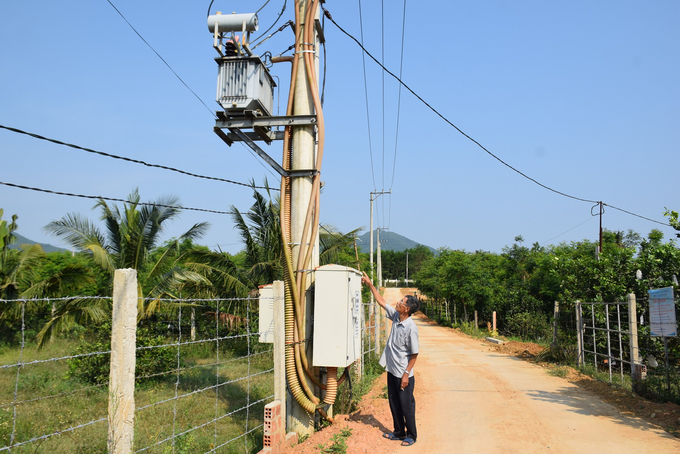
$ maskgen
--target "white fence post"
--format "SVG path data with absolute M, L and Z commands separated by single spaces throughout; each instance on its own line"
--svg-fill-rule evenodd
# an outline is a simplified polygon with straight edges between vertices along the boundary
M 559 301 L 555 301 L 554 304 L 553 330 L 552 346 L 555 347 L 557 346 L 558 340 L 559 316 Z
M 583 346 L 584 338 L 583 340 L 584 335 L 583 331 L 584 327 L 583 323 L 581 302 L 576 300 L 575 305 L 576 318 L 577 330 L 577 366 L 583 366 L 584 362 L 584 344 Z
M 632 293 L 628 295 L 629 325 L 629 329 L 630 333 L 629 338 L 630 349 L 631 377 L 635 380 L 640 380 L 643 378 L 642 369 L 640 364 L 640 360 L 638 344 L 637 321 L 636 308 L 636 295 Z
M 111 348 L 108 419 L 108 453 L 125 454 L 132 452 L 134 439 L 134 423 L 135 403 L 134 399 L 135 377 L 135 364 L 137 313 L 138 294 L 137 289 L 137 272 L 133 269 L 115 270 L 113 292 L 113 302 Z
M 283 281 L 273 281 L 273 332 L 274 340 L 273 344 L 274 366 L 274 399 L 281 401 L 284 414 L 286 406 L 286 384 L 285 361 L 285 320 L 284 316 L 285 308 L 285 287 Z

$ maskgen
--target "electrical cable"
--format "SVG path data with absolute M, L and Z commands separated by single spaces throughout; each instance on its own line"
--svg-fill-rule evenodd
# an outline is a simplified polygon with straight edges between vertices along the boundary
M 215 114 L 196 93 L 192 90 L 174 70 L 160 54 L 154 49 L 125 17 L 111 1 L 112 0 L 106 0 L 137 35 L 158 57 L 187 89 L 199 100 L 210 113 L 210 114 L 216 118 Z
M 385 71 L 381 72 L 382 106 L 382 155 L 381 174 L 382 178 L 381 182 L 383 191 L 385 187 L 385 130 L 386 132 L 385 123 Z M 384 67 L 385 50 L 384 39 L 384 0 L 381 0 L 381 62 Z M 380 203 L 383 208 L 383 216 L 384 214 L 384 204 Z
M 631 212 L 611 205 L 603 202 L 603 205 L 611 208 L 639 218 L 647 220 L 661 225 L 673 227 L 670 224 L 661 222 L 636 214 Z
M 576 197 L 557 190 L 541 183 L 513 167 L 491 152 L 482 145 L 476 140 L 464 132 L 428 103 L 398 77 L 381 64 L 359 41 L 340 26 L 332 17 L 328 10 L 321 6 L 326 17 L 344 34 L 357 44 L 362 50 L 367 55 L 386 72 L 401 84 L 413 95 L 433 112 L 462 135 L 474 143 L 480 148 L 492 157 L 521 176 L 550 191 L 568 198 L 584 202 L 595 203 L 600 203 L 598 201 Z M 604 203 L 602 204 L 622 212 L 665 226 L 671 226 L 668 224 L 654 220 L 611 205 Z
M 6 126 L 0 124 L 0 128 L 17 133 L 26 135 L 37 139 L 42 140 L 99 155 L 142 165 L 149 167 L 158 168 L 198 178 L 224 182 L 251 188 L 262 189 L 268 189 L 279 190 L 275 188 L 267 188 L 220 178 L 201 175 L 192 173 L 164 165 L 152 164 L 139 160 L 116 155 L 91 149 L 49 138 L 37 134 Z
M 286 9 L 287 4 L 287 0 L 284 0 L 284 4 L 282 9 L 278 16 L 272 25 L 264 32 L 259 36 L 251 41 L 252 44 L 254 44 L 268 33 L 278 22 L 282 16 Z M 275 32 L 268 36 L 266 39 L 268 39 L 275 34 L 281 31 L 290 24 L 291 21 L 289 21 L 281 27 Z M 258 45 L 263 43 L 257 43 L 253 48 L 253 49 L 258 46 Z M 260 11 L 264 7 L 263 5 L 256 13 Z
M 395 143 L 392 179 L 390 186 L 390 192 L 392 189 L 396 171 L 396 166 L 398 145 L 398 141 L 400 121 L 400 115 L 401 97 L 402 85 L 399 84 L 397 108 L 397 115 L 395 133 Z M 402 28 L 402 34 L 400 58 L 400 64 L 399 79 L 402 79 L 403 73 L 404 48 L 405 40 L 406 5 L 406 0 L 404 1 Z M 391 206 L 391 200 L 390 202 L 390 208 Z
M 369 101 L 367 85 L 367 79 L 365 59 L 365 55 L 362 51 L 363 74 L 366 105 L 367 126 L 368 136 L 369 154 L 370 158 L 372 179 L 375 193 L 377 192 L 377 188 L 375 180 L 374 164 L 373 159 L 372 146 L 371 131 L 370 120 Z M 359 15 L 361 38 L 362 44 L 364 39 L 363 32 L 362 9 L 361 0 L 358 0 L 359 8 Z M 363 45 L 359 47 L 363 49 Z
M 324 13 L 333 24 L 343 33 L 357 44 L 363 51 L 367 55 L 386 72 L 401 84 L 412 94 L 433 112 L 448 124 L 458 131 L 462 135 L 474 143 L 492 157 L 504 165 L 522 176 L 547 190 L 572 199 L 592 203 L 597 203 L 597 201 L 576 197 L 559 191 L 549 187 L 528 176 L 510 165 L 494 154 L 487 149 L 476 140 L 464 132 L 428 103 L 398 77 L 381 64 L 360 42 L 336 23 L 328 11 L 324 8 Z
M 5 182 L 0 181 L 0 185 L 3 185 L 16 188 L 57 195 L 81 198 L 112 201 L 116 202 L 131 203 L 135 203 L 135 202 L 123 199 L 99 196 L 86 195 L 63 192 L 44 189 L 22 185 Z M 138 202 L 137 205 L 154 206 L 181 210 L 205 212 L 217 214 L 231 215 L 236 214 L 233 212 L 220 211 L 189 207 L 166 205 L 156 203 Z
M 582 225 L 591 220 L 592 220 L 592 217 L 591 217 L 575 226 L 562 233 L 561 233 L 558 235 L 545 241 L 546 242 L 541 243 L 541 246 L 569 232 Z

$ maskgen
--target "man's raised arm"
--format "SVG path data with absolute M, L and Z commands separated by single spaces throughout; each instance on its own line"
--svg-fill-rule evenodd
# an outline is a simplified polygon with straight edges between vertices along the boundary
M 367 285 L 372 293 L 377 303 L 384 309 L 385 307 L 386 301 L 373 284 L 370 279 L 364 271 L 361 279 L 362 283 Z

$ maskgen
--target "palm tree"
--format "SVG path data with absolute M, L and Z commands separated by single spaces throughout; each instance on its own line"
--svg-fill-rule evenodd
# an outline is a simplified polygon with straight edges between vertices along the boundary
M 139 295 L 158 296 L 171 291 L 172 287 L 183 280 L 202 279 L 193 273 L 188 273 L 175 262 L 175 250 L 179 247 L 180 241 L 200 238 L 206 231 L 210 224 L 204 222 L 195 224 L 186 232 L 179 236 L 175 242 L 170 242 L 161 255 L 152 257 L 151 253 L 159 244 L 161 235 L 167 222 L 179 217 L 178 198 L 173 196 L 163 197 L 152 203 L 141 203 L 138 190 L 134 189 L 121 209 L 116 205 L 110 206 L 101 198 L 92 209 L 99 209 L 106 229 L 103 233 L 95 224 L 77 214 L 68 214 L 61 219 L 50 223 L 45 227 L 46 231 L 60 237 L 78 251 L 90 253 L 95 263 L 113 277 L 115 269 L 132 268 L 138 271 Z M 144 307 L 144 300 L 140 300 L 139 314 L 140 318 L 147 317 L 161 309 L 159 300 L 154 300 Z
M 235 206 L 231 206 L 233 220 L 245 247 L 243 253 L 242 263 L 237 263 L 234 258 L 220 251 L 190 251 L 185 257 L 185 265 L 191 270 L 205 277 L 211 284 L 210 288 L 200 285 L 192 287 L 194 291 L 203 290 L 202 296 L 228 296 L 245 297 L 259 286 L 271 283 L 276 280 L 283 280 L 283 242 L 280 226 L 280 206 L 278 197 L 273 196 L 265 179 L 266 194 L 255 189 L 255 183 L 252 181 L 254 203 L 246 213 L 241 213 Z M 320 264 L 333 263 L 338 257 L 338 253 L 353 244 L 354 236 L 359 229 L 345 234 L 339 233 L 331 226 L 323 226 L 320 236 Z
M 16 242 L 16 236 L 12 233 L 17 230 L 16 215 L 12 215 L 12 221 L 9 225 L 1 219 L 4 210 L 0 209 L 0 300 L 32 299 L 59 296 L 73 292 L 85 285 L 92 283 L 94 280 L 85 267 L 77 264 L 71 264 L 46 278 L 41 278 L 36 275 L 36 268 L 47 255 L 39 244 L 28 245 L 22 245 L 20 249 L 9 249 L 10 245 Z M 0 311 L 0 319 L 21 320 L 21 304 L 5 304 Z M 101 318 L 101 304 L 96 304 L 80 312 L 78 316 L 97 320 Z M 35 313 L 44 310 L 44 305 L 37 301 L 28 301 L 25 307 L 26 311 Z M 56 308 L 54 303 L 51 309 L 54 314 Z M 77 300 L 73 300 L 69 304 L 77 304 Z

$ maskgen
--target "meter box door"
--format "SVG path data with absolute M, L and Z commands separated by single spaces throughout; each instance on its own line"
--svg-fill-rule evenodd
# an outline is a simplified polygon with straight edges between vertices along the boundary
M 361 298 L 361 273 L 353 268 L 337 265 L 326 265 L 316 268 L 315 273 L 315 292 L 313 342 L 313 366 L 340 367 L 346 367 L 361 357 L 361 329 L 363 310 Z
M 274 325 L 273 306 L 274 302 L 273 293 L 273 284 L 259 286 L 259 323 L 258 327 L 259 337 L 259 342 L 264 343 L 274 343 L 274 334 L 273 329 Z
M 246 110 L 259 111 L 262 116 L 271 116 L 273 109 L 274 88 L 276 84 L 259 57 L 225 57 L 215 59 L 219 67 L 216 100 L 229 116 L 244 116 Z

